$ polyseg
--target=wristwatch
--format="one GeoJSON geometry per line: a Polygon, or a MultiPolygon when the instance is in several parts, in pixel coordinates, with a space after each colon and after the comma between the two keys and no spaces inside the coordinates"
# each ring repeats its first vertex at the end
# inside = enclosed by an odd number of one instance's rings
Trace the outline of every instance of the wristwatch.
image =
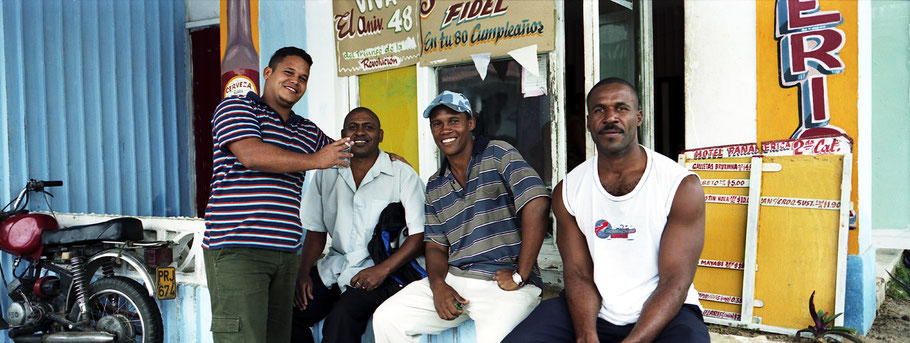
{"type": "Polygon", "coordinates": [[[513,272],[512,277],[513,282],[514,282],[520,287],[524,285],[524,281],[518,272],[517,270],[513,272]]]}

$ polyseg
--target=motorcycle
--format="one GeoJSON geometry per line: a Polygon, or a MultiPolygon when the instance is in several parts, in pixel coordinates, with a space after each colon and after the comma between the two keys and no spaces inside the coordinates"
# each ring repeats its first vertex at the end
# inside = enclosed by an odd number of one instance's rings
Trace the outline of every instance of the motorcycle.
{"type": "Polygon", "coordinates": [[[15,199],[0,210],[0,250],[13,256],[12,267],[13,280],[7,283],[6,276],[0,265],[0,276],[12,301],[0,323],[0,329],[6,329],[13,342],[163,342],[163,325],[160,311],[153,297],[162,289],[153,280],[151,271],[153,267],[165,267],[172,262],[172,242],[144,241],[142,222],[135,218],[124,217],[94,224],[60,228],[54,216],[26,211],[30,193],[43,193],[50,196],[45,187],[62,186],[62,181],[44,181],[30,180],[15,199]],[[144,284],[123,275],[130,270],[134,271],[144,284]],[[28,264],[19,272],[22,262],[28,264]]]}

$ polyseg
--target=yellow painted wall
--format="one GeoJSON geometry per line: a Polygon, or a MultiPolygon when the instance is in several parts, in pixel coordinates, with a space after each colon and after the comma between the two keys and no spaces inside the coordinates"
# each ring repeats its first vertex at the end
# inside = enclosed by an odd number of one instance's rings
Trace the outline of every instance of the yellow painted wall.
{"type": "MultiPolygon", "coordinates": [[[[755,299],[764,301],[764,307],[754,309],[753,315],[763,318],[762,324],[797,329],[805,328],[813,323],[808,315],[808,300],[812,291],[816,291],[815,300],[816,307],[827,312],[834,312],[835,290],[837,269],[839,210],[830,210],[765,206],[761,206],[759,213],[757,266],[755,281],[755,299]]],[[[843,155],[824,155],[820,156],[787,156],[765,157],[764,163],[780,163],[783,170],[776,172],[762,172],[762,196],[839,200],[843,168],[843,155]]]]}
{"type": "Polygon", "coordinates": [[[405,158],[415,170],[419,170],[418,137],[418,125],[427,125],[417,120],[417,113],[416,66],[411,66],[367,74],[359,76],[359,90],[361,106],[369,108],[379,116],[384,135],[384,140],[379,146],[383,151],[395,153],[405,158]]]}
{"type": "MultiPolygon", "coordinates": [[[[759,142],[788,139],[799,125],[798,86],[782,89],[779,78],[778,43],[774,36],[775,14],[775,0],[756,1],[757,25],[757,138],[759,142]]],[[[820,11],[839,11],[843,18],[843,23],[836,27],[845,33],[845,41],[839,55],[845,65],[844,72],[827,76],[830,124],[844,130],[854,141],[854,153],[861,142],[857,142],[858,133],[857,124],[858,112],[857,105],[858,97],[857,8],[857,0],[819,0],[820,11]]],[[[850,232],[848,247],[849,254],[859,254],[856,230],[850,232]]],[[[857,199],[857,173],[853,173],[851,198],[856,209],[857,199]]],[[[854,158],[853,170],[857,170],[856,163],[854,158]]]]}

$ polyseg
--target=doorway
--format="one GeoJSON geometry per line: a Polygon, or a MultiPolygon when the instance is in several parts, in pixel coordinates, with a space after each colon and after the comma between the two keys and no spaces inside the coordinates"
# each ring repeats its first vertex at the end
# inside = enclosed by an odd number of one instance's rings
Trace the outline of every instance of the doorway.
{"type": "Polygon", "coordinates": [[[564,1],[566,45],[565,49],[566,117],[566,156],[567,172],[587,159],[585,121],[586,115],[585,56],[584,45],[570,42],[583,42],[585,20],[583,16],[584,6],[595,6],[598,14],[598,30],[591,30],[598,35],[599,46],[597,66],[599,71],[600,79],[613,76],[624,78],[638,87],[641,102],[653,101],[653,113],[645,113],[645,120],[650,120],[654,142],[650,148],[675,160],[685,145],[684,68],[684,15],[683,0],[669,0],[649,2],[643,7],[640,0],[598,0],[595,5],[587,1],[564,1]],[[641,90],[653,82],[654,90],[649,94],[641,90]],[[642,30],[642,22],[651,22],[651,30],[642,30]],[[643,47],[641,42],[653,42],[652,47],[643,47]],[[653,80],[644,80],[645,75],[653,75],[653,80]],[[644,37],[642,32],[650,32],[650,37],[644,37]]]}
{"type": "Polygon", "coordinates": [[[193,125],[194,149],[195,153],[196,217],[204,217],[210,191],[210,186],[213,169],[213,149],[211,123],[213,113],[221,99],[220,70],[220,33],[218,25],[213,25],[189,30],[192,63],[193,125]]]}

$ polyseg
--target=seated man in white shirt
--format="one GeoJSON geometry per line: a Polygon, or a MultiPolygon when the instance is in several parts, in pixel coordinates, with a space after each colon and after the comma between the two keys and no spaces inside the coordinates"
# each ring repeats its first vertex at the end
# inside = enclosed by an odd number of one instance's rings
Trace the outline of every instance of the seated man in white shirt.
{"type": "Polygon", "coordinates": [[[301,205],[301,219],[303,228],[308,229],[303,246],[294,303],[292,342],[313,342],[311,327],[320,320],[325,319],[322,331],[324,342],[359,342],[373,311],[385,300],[404,287],[388,275],[423,252],[424,222],[424,185],[414,170],[403,161],[391,161],[388,154],[377,147],[384,137],[377,114],[367,108],[357,107],[346,116],[341,136],[350,138],[352,143],[350,168],[337,168],[315,171],[301,205]],[[368,250],[368,245],[382,211],[390,204],[400,202],[405,210],[405,219],[409,235],[400,248],[380,264],[375,265],[368,250]],[[327,233],[332,239],[331,247],[325,257],[316,263],[325,246],[327,233]]]}

